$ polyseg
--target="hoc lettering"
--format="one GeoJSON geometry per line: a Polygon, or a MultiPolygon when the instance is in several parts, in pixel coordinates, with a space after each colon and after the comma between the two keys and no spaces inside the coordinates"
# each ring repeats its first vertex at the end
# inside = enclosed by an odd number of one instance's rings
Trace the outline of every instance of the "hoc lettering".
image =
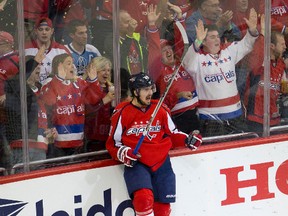
{"type": "MultiPolygon", "coordinates": [[[[256,194],[251,197],[251,201],[255,201],[260,200],[274,198],[276,193],[269,191],[269,168],[272,168],[274,166],[274,162],[268,162],[264,163],[250,165],[250,169],[256,172],[256,179],[238,180],[238,174],[244,170],[243,166],[224,169],[220,169],[220,174],[226,175],[227,196],[226,199],[221,201],[221,206],[245,202],[245,198],[239,196],[239,189],[244,188],[252,187],[256,187],[256,194]]],[[[288,159],[279,166],[276,172],[275,177],[275,182],[277,187],[281,193],[288,195],[288,182],[286,181],[288,178],[288,159]]]]}

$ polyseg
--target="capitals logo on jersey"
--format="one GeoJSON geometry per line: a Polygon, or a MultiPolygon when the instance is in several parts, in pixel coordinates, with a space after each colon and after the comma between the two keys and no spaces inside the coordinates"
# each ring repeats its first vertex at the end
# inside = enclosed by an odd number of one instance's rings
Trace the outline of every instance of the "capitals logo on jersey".
{"type": "MultiPolygon", "coordinates": [[[[126,134],[129,135],[133,135],[140,136],[138,135],[145,133],[143,132],[147,130],[146,129],[148,122],[147,120],[144,124],[141,120],[138,124],[138,122],[134,122],[134,125],[130,128],[128,129],[126,134]]],[[[161,129],[161,126],[158,120],[154,126],[152,125],[150,126],[148,131],[147,132],[146,137],[150,140],[151,140],[157,136],[155,133],[155,132],[157,133],[158,132],[159,133],[161,129]],[[153,135],[150,134],[150,132],[153,132],[153,135]]]]}

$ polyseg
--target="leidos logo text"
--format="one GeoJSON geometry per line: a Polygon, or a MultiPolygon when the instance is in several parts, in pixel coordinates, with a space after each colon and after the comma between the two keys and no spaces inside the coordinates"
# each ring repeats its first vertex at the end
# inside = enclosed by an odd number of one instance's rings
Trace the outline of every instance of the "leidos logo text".
{"type": "MultiPolygon", "coordinates": [[[[112,214],[112,208],[111,193],[111,189],[109,189],[103,192],[104,198],[104,205],[98,204],[96,204],[92,206],[88,209],[87,214],[83,213],[82,208],[75,208],[74,210],[74,214],[71,215],[79,216],[85,216],[83,215],[89,216],[93,216],[97,214],[98,215],[97,213],[103,213],[104,216],[123,216],[124,211],[128,208],[132,208],[132,204],[131,200],[126,200],[120,203],[117,207],[114,214],[112,214]]],[[[45,204],[42,199],[36,203],[36,216],[48,216],[46,215],[45,214],[45,204]]],[[[59,210],[54,213],[50,216],[70,216],[71,214],[70,211],[66,213],[66,210],[59,210]]],[[[74,204],[77,204],[82,202],[82,197],[81,195],[77,195],[75,196],[74,197],[74,204]]]]}

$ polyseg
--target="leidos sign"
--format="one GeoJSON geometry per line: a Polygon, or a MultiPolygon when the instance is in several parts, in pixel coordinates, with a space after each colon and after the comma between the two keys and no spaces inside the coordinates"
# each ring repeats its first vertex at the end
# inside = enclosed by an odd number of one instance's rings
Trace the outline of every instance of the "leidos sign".
{"type": "MultiPolygon", "coordinates": [[[[91,205],[88,209],[87,214],[85,214],[82,208],[74,208],[73,216],[93,216],[97,214],[97,213],[101,213],[106,216],[123,216],[125,210],[132,207],[131,200],[125,200],[120,203],[116,208],[115,213],[112,214],[111,190],[109,189],[103,192],[104,200],[104,205],[98,204],[91,205]]],[[[18,215],[19,212],[23,210],[27,202],[18,201],[14,200],[0,199],[0,216],[18,215]]],[[[40,200],[35,203],[35,210],[30,210],[31,215],[40,216],[49,216],[45,212],[50,206],[46,206],[44,200],[40,200]]],[[[70,216],[71,208],[68,213],[65,209],[61,210],[58,210],[53,213],[52,216],[70,216]]],[[[77,194],[74,198],[74,205],[82,202],[82,196],[77,194]]],[[[73,205],[69,206],[72,207],[73,205]]],[[[29,208],[32,209],[34,208],[29,208]]]]}
{"type": "MultiPolygon", "coordinates": [[[[241,203],[245,202],[245,198],[239,196],[239,189],[244,188],[252,187],[256,187],[256,194],[251,197],[251,201],[263,200],[273,198],[275,197],[275,193],[272,191],[270,191],[269,184],[269,169],[274,168],[274,162],[267,162],[265,163],[254,164],[250,165],[250,169],[256,171],[256,178],[252,179],[240,180],[238,178],[238,174],[244,170],[243,166],[236,167],[223,169],[220,170],[220,173],[227,176],[226,177],[227,195],[226,199],[221,202],[222,205],[229,205],[234,204],[241,203]]],[[[274,178],[278,190],[284,194],[288,195],[288,160],[285,160],[277,169],[276,174],[274,178]]]]}

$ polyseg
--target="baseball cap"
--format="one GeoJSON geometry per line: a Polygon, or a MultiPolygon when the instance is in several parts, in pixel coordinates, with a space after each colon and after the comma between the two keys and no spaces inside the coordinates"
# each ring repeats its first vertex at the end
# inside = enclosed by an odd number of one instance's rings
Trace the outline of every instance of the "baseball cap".
{"type": "Polygon", "coordinates": [[[0,31],[0,44],[9,43],[9,44],[13,44],[14,42],[13,36],[9,33],[4,31],[0,31]]]}
{"type": "Polygon", "coordinates": [[[160,45],[162,50],[164,47],[170,45],[168,46],[173,46],[173,44],[169,41],[165,39],[160,39],[160,45]]]}
{"type": "Polygon", "coordinates": [[[35,24],[35,28],[39,28],[41,26],[47,26],[51,28],[53,28],[53,25],[51,20],[47,17],[41,17],[41,18],[37,20],[35,24]]]}

